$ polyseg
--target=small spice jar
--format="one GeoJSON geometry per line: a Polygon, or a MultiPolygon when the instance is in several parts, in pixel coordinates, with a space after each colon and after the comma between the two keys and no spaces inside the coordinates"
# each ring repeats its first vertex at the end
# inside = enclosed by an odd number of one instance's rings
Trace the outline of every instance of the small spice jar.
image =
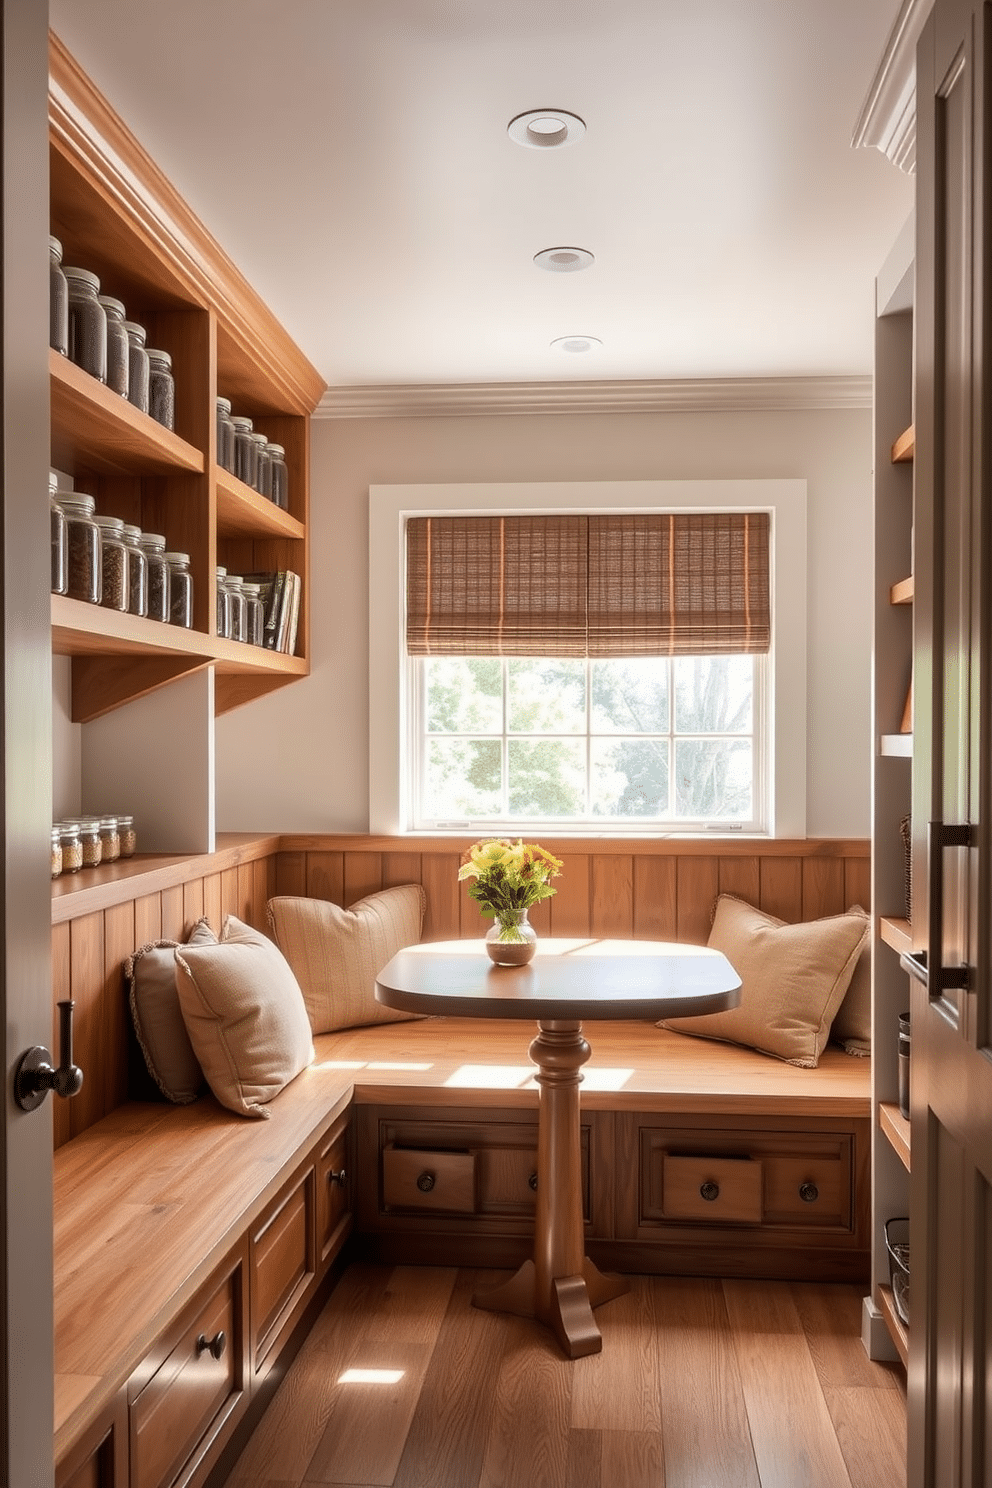
{"type": "Polygon", "coordinates": [[[231,415],[231,400],[218,396],[216,400],[217,420],[216,440],[217,444],[217,463],[226,470],[233,473],[235,456],[235,433],[231,415]]]}
{"type": "Polygon", "coordinates": [[[233,416],[232,420],[235,436],[235,457],[234,474],[247,485],[253,487],[255,482],[256,446],[251,437],[253,427],[251,418],[243,416],[233,416]]]}
{"type": "Polygon", "coordinates": [[[149,402],[148,411],[151,417],[169,430],[175,430],[175,389],[172,371],[172,363],[170,353],[157,349],[147,349],[149,368],[149,402]]]}
{"type": "Polygon", "coordinates": [[[58,504],[66,518],[68,558],[68,593],[70,597],[97,604],[102,601],[102,563],[101,530],[94,517],[95,501],[93,497],[82,493],[66,492],[59,495],[58,504]]]}
{"type": "Polygon", "coordinates": [[[165,539],[162,535],[142,532],[139,541],[146,559],[148,572],[147,581],[148,604],[147,613],[149,618],[168,623],[170,615],[170,584],[169,569],[165,555],[165,539]]]}
{"type": "Polygon", "coordinates": [[[259,646],[264,644],[264,609],[260,596],[260,584],[245,581],[241,585],[246,604],[246,640],[248,644],[259,646]]]}
{"type": "Polygon", "coordinates": [[[129,858],[135,854],[137,847],[137,835],[133,815],[119,815],[118,820],[118,826],[120,845],[120,857],[129,858]]]}
{"type": "Polygon", "coordinates": [[[243,583],[242,577],[228,574],[226,581],[226,587],[230,600],[230,638],[235,641],[245,642],[247,638],[247,607],[246,598],[242,587],[243,583]]]}
{"type": "Polygon", "coordinates": [[[218,637],[225,638],[230,638],[231,607],[229,594],[227,588],[227,571],[225,566],[216,566],[216,632],[218,637]]]}
{"type": "Polygon", "coordinates": [[[107,324],[106,313],[98,298],[100,286],[99,278],[85,269],[67,266],[64,271],[67,282],[68,296],[68,355],[73,362],[102,383],[106,383],[107,367],[107,324]]]}
{"type": "Polygon", "coordinates": [[[170,623],[191,629],[193,622],[193,581],[190,569],[190,558],[188,554],[176,552],[166,552],[165,558],[169,568],[170,584],[170,623]]]}
{"type": "Polygon", "coordinates": [[[61,266],[62,252],[61,242],[55,236],[49,236],[50,260],[50,346],[62,355],[68,356],[69,339],[68,326],[68,288],[66,278],[61,266]]]}
{"type": "Polygon", "coordinates": [[[269,442],[266,447],[269,460],[271,489],[270,498],[281,509],[288,510],[288,469],[286,464],[284,447],[276,443],[269,442]]]}
{"type": "Polygon", "coordinates": [[[51,593],[62,595],[68,593],[68,539],[65,513],[58,504],[58,479],[54,472],[50,472],[49,480],[51,534],[51,593]]]}
{"type": "Polygon", "coordinates": [[[106,314],[107,358],[106,385],[124,398],[128,398],[129,384],[129,342],[125,322],[125,305],[112,296],[100,295],[98,299],[106,314]]]}
{"type": "Polygon", "coordinates": [[[137,525],[125,524],[123,528],[123,535],[128,559],[128,609],[130,614],[142,617],[147,616],[149,611],[149,568],[147,556],[141,545],[141,530],[137,525]]]}
{"type": "Polygon", "coordinates": [[[118,820],[117,816],[101,816],[99,820],[99,830],[102,846],[103,861],[107,863],[118,860],[121,855],[121,845],[118,820]]]}
{"type": "Polygon", "coordinates": [[[82,818],[79,825],[83,869],[99,866],[103,858],[103,848],[101,836],[99,819],[93,818],[82,818]]]}
{"type": "Polygon", "coordinates": [[[53,825],[51,832],[51,877],[54,880],[62,874],[62,854],[60,829],[53,825]]]}
{"type": "Polygon", "coordinates": [[[80,834],[80,827],[78,822],[62,822],[55,825],[59,832],[63,873],[73,873],[79,871],[82,867],[83,861],[80,834]]]}
{"type": "Polygon", "coordinates": [[[123,532],[124,524],[122,519],[113,516],[99,515],[95,517],[101,536],[102,596],[100,601],[103,607],[121,612],[127,612],[129,604],[129,583],[128,554],[125,546],[123,532]]]}
{"type": "Polygon", "coordinates": [[[268,452],[268,441],[264,434],[255,431],[250,435],[255,448],[255,473],[253,486],[258,493],[266,497],[270,497],[271,487],[271,474],[268,452]]]}
{"type": "Polygon", "coordinates": [[[147,352],[145,348],[146,329],[138,323],[125,321],[124,325],[128,339],[129,379],[128,392],[128,401],[141,412],[149,413],[149,364],[147,352]]]}

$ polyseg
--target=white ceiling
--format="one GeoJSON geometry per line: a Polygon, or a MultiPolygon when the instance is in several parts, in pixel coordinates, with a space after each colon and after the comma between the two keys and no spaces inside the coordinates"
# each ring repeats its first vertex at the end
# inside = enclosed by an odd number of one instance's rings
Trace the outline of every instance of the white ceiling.
{"type": "Polygon", "coordinates": [[[912,206],[913,183],[876,151],[850,148],[852,129],[897,11],[897,0],[377,0],[50,0],[52,26],[332,386],[551,382],[563,380],[848,376],[871,371],[874,275],[912,206]],[[564,150],[523,149],[507,138],[507,122],[526,108],[569,108],[587,121],[585,140],[564,150]],[[532,265],[534,253],[559,244],[591,249],[596,264],[580,274],[549,274],[532,265]],[[551,349],[551,340],[578,333],[602,338],[602,349],[579,357],[551,349]]]}

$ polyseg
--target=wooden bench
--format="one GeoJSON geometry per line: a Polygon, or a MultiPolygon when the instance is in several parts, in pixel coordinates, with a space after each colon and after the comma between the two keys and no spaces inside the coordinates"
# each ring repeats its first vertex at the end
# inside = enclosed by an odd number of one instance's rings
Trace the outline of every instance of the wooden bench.
{"type": "MultiPolygon", "coordinates": [[[[58,1486],[202,1484],[261,1410],[293,1343],[322,1304],[347,1238],[356,1252],[389,1261],[516,1266],[529,1251],[538,1099],[527,1054],[529,1024],[434,1019],[320,1036],[315,1062],[272,1103],[268,1122],[233,1117],[208,1096],[190,1107],[125,1103],[55,1154],[56,1461],[58,1486]],[[428,1170],[436,1179],[424,1192],[415,1180],[428,1170]]],[[[831,1047],[815,1071],[797,1069],[751,1052],[668,1033],[647,1024],[588,1024],[592,1052],[582,1093],[588,1249],[605,1269],[866,1280],[869,1258],[868,1179],[869,1067],[831,1047]],[[699,1185],[715,1180],[726,1202],[698,1200],[699,1185]]]]}

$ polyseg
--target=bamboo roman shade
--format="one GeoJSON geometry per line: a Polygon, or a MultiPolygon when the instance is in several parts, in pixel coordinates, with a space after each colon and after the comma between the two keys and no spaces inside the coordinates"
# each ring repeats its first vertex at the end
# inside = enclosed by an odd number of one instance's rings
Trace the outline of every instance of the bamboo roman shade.
{"type": "Polygon", "coordinates": [[[758,653],[770,648],[769,514],[732,512],[572,516],[554,515],[410,518],[407,524],[407,650],[410,655],[605,657],[758,653]]]}

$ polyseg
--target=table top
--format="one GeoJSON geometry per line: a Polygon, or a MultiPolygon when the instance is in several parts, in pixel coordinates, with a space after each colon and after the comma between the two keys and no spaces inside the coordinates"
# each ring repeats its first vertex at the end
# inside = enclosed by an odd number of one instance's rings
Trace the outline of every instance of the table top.
{"type": "Polygon", "coordinates": [[[496,966],[488,959],[483,940],[426,943],[401,950],[377,976],[375,994],[380,1003],[408,1012],[437,1015],[548,1020],[615,1019],[658,1019],[721,1011],[739,1005],[740,979],[723,954],[707,948],[654,941],[540,938],[534,960],[523,967],[496,966]]]}

